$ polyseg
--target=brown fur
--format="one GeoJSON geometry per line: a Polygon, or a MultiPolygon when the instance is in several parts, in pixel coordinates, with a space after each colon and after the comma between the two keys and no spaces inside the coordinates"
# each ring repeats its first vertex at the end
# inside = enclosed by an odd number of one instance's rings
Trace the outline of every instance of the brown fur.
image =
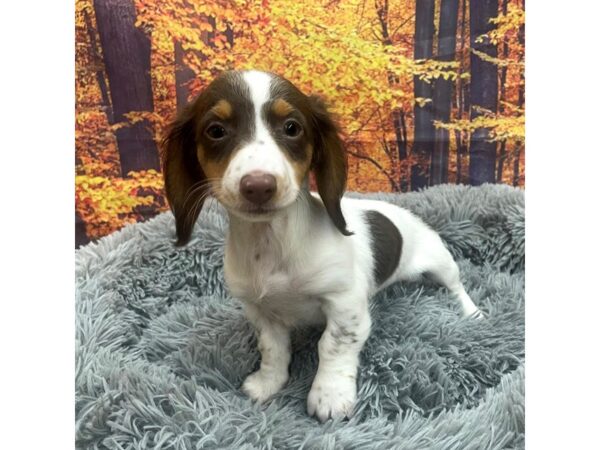
{"type": "Polygon", "coordinates": [[[281,98],[277,98],[273,103],[271,107],[273,111],[273,112],[279,116],[284,117],[291,113],[294,109],[288,102],[281,98]]]}
{"type": "Polygon", "coordinates": [[[193,106],[188,106],[171,125],[163,142],[162,160],[166,194],[171,208],[175,217],[176,223],[177,241],[176,245],[181,246],[188,242],[194,225],[196,221],[208,190],[208,186],[205,182],[206,176],[196,157],[195,153],[191,151],[195,146],[194,129],[195,114],[193,106]]]}
{"type": "MultiPolygon", "coordinates": [[[[208,181],[222,178],[238,148],[232,146],[227,153],[212,153],[204,148],[198,139],[203,139],[198,128],[208,111],[223,120],[250,113],[247,107],[239,106],[237,98],[233,92],[239,92],[239,73],[230,72],[218,78],[190,105],[183,110],[171,125],[163,142],[162,160],[166,194],[176,221],[177,245],[183,245],[188,242],[210,186],[208,181]],[[236,84],[237,90],[229,89],[236,84]]],[[[283,152],[294,169],[296,180],[300,186],[309,173],[313,169],[318,190],[328,214],[336,227],[343,235],[352,235],[346,228],[346,223],[341,210],[340,202],[346,186],[347,162],[345,150],[339,135],[339,129],[322,100],[316,97],[307,97],[286,80],[280,78],[278,86],[278,97],[271,106],[272,112],[281,118],[296,111],[301,113],[306,120],[306,141],[302,151],[294,153],[283,152]]]]}
{"type": "Polygon", "coordinates": [[[346,223],[341,210],[341,199],[345,190],[347,178],[347,155],[339,134],[338,126],[331,116],[322,100],[314,96],[310,96],[309,100],[311,104],[315,129],[315,145],[312,164],[319,194],[330,217],[334,224],[342,234],[348,236],[353,234],[346,229],[346,223]]]}
{"type": "Polygon", "coordinates": [[[211,111],[215,113],[218,117],[224,120],[229,119],[232,114],[232,106],[227,100],[221,99],[216,104],[216,105],[211,108],[211,111]]]}
{"type": "Polygon", "coordinates": [[[218,179],[222,178],[231,160],[235,154],[235,152],[228,154],[227,157],[217,160],[207,158],[201,145],[198,145],[197,150],[197,157],[206,175],[210,179],[218,179]]]}
{"type": "Polygon", "coordinates": [[[296,179],[298,185],[302,185],[302,183],[307,176],[310,169],[313,151],[313,147],[310,143],[306,147],[306,153],[307,157],[302,160],[296,160],[291,158],[286,154],[285,156],[287,160],[293,168],[296,179]]]}

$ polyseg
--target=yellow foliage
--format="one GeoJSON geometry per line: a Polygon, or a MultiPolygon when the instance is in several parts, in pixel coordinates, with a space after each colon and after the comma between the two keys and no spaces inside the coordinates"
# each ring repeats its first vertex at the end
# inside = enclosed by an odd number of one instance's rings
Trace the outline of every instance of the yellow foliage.
{"type": "Polygon", "coordinates": [[[454,121],[450,123],[443,123],[438,121],[434,121],[434,125],[438,128],[460,131],[471,133],[480,128],[485,128],[489,130],[490,134],[490,140],[495,141],[524,141],[525,135],[525,115],[517,113],[517,114],[502,116],[495,114],[488,113],[471,120],[464,119],[454,121]]]}
{"type": "Polygon", "coordinates": [[[495,18],[493,18],[489,21],[497,26],[487,34],[477,38],[477,42],[482,42],[483,39],[487,37],[492,44],[496,45],[505,39],[515,37],[519,30],[525,23],[525,11],[518,4],[510,3],[507,6],[507,14],[500,14],[495,18]]]}
{"type": "Polygon", "coordinates": [[[483,52],[471,48],[471,52],[478,56],[480,58],[485,61],[496,65],[500,67],[507,67],[512,65],[517,66],[523,70],[525,66],[524,62],[519,61],[515,61],[508,59],[496,58],[489,55],[483,52]]]}
{"type": "Polygon", "coordinates": [[[109,177],[87,175],[79,175],[75,177],[77,210],[86,224],[86,232],[90,238],[99,237],[116,230],[127,224],[142,220],[149,214],[140,207],[144,207],[155,213],[166,209],[162,196],[163,186],[162,175],[154,170],[129,172],[129,178],[109,177]]]}
{"type": "MultiPolygon", "coordinates": [[[[123,122],[108,123],[108,108],[99,88],[98,78],[104,70],[101,53],[93,54],[91,40],[98,41],[92,0],[76,0],[76,185],[77,209],[87,225],[89,237],[98,237],[129,223],[166,209],[161,176],[154,171],[133,172],[122,178],[115,131],[146,120],[157,144],[176,110],[175,45],[183,49],[183,64],[195,74],[188,86],[191,99],[222,71],[233,69],[256,69],[274,72],[292,80],[302,91],[324,96],[339,121],[350,152],[348,189],[363,191],[389,191],[398,188],[401,180],[410,176],[413,108],[431,103],[430,98],[414,98],[414,78],[433,84],[438,78],[464,85],[469,83],[469,41],[455,61],[413,60],[416,0],[367,1],[363,0],[321,0],[307,1],[285,0],[134,0],[137,12],[136,25],[147,33],[151,41],[151,72],[154,111],[130,111],[123,122]],[[398,154],[395,115],[401,111],[405,120],[408,157],[401,162],[398,154]],[[386,4],[387,38],[383,36],[381,9],[386,4]]],[[[507,13],[492,20],[497,28],[481,38],[496,44],[508,43],[510,51],[506,57],[492,58],[484,54],[475,54],[507,71],[503,112],[488,113],[472,121],[467,119],[468,110],[460,118],[455,105],[452,112],[453,122],[436,126],[460,132],[466,138],[477,127],[488,127],[494,140],[522,141],[524,133],[524,111],[517,107],[523,72],[524,46],[519,43],[518,33],[524,22],[524,13],[517,0],[509,0],[507,13]]]]}

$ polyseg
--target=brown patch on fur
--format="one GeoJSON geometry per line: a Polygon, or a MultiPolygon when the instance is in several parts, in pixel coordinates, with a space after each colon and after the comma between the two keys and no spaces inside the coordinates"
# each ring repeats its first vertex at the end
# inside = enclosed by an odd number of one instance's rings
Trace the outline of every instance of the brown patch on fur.
{"type": "Polygon", "coordinates": [[[281,117],[284,117],[291,113],[294,109],[288,102],[283,99],[279,98],[278,97],[273,103],[271,108],[275,114],[281,117]]]}
{"type": "Polygon", "coordinates": [[[232,114],[232,106],[227,100],[221,99],[210,110],[221,119],[225,120],[230,118],[232,114]]]}
{"type": "Polygon", "coordinates": [[[193,148],[194,141],[193,136],[193,128],[194,112],[192,108],[188,106],[170,126],[162,145],[163,149],[162,158],[166,195],[176,220],[177,242],[178,246],[184,245],[189,241],[193,227],[202,206],[208,187],[202,182],[206,177],[201,167],[195,159],[193,153],[185,150],[193,148]]]}
{"type": "Polygon", "coordinates": [[[218,179],[222,178],[235,152],[233,152],[225,158],[219,160],[215,160],[211,158],[207,158],[204,151],[202,145],[197,145],[197,157],[205,174],[207,178],[212,179],[218,179]]]}
{"type": "Polygon", "coordinates": [[[293,168],[296,180],[299,186],[301,185],[307,175],[309,171],[312,159],[313,151],[313,147],[311,144],[307,144],[306,149],[306,158],[302,160],[296,160],[291,158],[288,154],[284,152],[284,156],[293,168]]]}
{"type": "Polygon", "coordinates": [[[348,236],[354,234],[346,229],[346,222],[341,209],[341,200],[346,186],[347,174],[347,155],[342,141],[340,137],[338,125],[329,113],[323,101],[319,97],[311,96],[309,100],[312,107],[312,113],[315,124],[316,133],[315,146],[313,154],[313,166],[319,194],[330,217],[334,224],[343,235],[348,236]]]}

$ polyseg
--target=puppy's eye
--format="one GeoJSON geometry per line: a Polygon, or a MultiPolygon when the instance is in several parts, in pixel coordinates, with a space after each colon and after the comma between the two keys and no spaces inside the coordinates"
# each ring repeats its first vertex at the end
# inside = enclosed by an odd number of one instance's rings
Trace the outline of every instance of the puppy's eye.
{"type": "Polygon", "coordinates": [[[296,137],[300,135],[302,131],[302,127],[301,126],[297,121],[293,120],[289,119],[291,120],[288,120],[284,123],[283,130],[286,136],[291,137],[296,137]]]}
{"type": "Polygon", "coordinates": [[[206,136],[211,139],[216,141],[221,140],[227,136],[227,132],[223,126],[219,124],[211,124],[205,131],[206,136]]]}

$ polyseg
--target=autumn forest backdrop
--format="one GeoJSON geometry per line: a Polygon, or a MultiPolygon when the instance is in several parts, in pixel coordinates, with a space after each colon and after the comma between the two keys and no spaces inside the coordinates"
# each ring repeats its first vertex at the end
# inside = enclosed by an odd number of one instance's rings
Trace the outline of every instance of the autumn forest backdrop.
{"type": "Polygon", "coordinates": [[[278,73],[294,82],[303,92],[323,95],[340,120],[349,154],[349,191],[410,191],[441,183],[504,183],[524,187],[524,0],[317,0],[301,2],[294,0],[76,0],[76,246],[167,209],[159,163],[159,143],[166,125],[176,113],[220,72],[230,69],[261,69],[278,73]]]}

